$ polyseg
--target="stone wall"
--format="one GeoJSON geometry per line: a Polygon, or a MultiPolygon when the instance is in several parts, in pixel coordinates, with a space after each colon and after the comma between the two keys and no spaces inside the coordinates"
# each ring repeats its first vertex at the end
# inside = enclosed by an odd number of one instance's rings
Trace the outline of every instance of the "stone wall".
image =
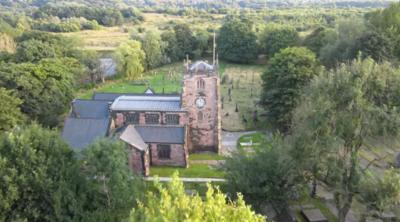
{"type": "Polygon", "coordinates": [[[170,159],[160,159],[158,156],[157,143],[153,143],[149,145],[151,150],[150,152],[151,158],[151,165],[158,166],[178,166],[187,167],[187,160],[188,156],[187,151],[184,144],[171,144],[171,148],[170,159]]]}
{"type": "Polygon", "coordinates": [[[149,160],[149,151],[141,151],[131,146],[128,146],[129,152],[129,156],[128,160],[129,166],[132,170],[139,174],[141,174],[145,176],[148,176],[149,174],[150,161],[149,160]]]}
{"type": "MultiPolygon", "coordinates": [[[[179,126],[183,126],[187,125],[188,121],[188,117],[186,112],[139,112],[139,124],[136,125],[147,125],[145,122],[145,115],[148,114],[157,114],[160,116],[158,124],[163,125],[167,125],[165,119],[167,114],[175,114],[179,115],[179,126]]],[[[130,112],[122,112],[114,111],[114,113],[112,113],[113,121],[114,123],[115,121],[115,127],[117,128],[121,127],[125,124],[126,120],[126,114],[130,112]]]]}

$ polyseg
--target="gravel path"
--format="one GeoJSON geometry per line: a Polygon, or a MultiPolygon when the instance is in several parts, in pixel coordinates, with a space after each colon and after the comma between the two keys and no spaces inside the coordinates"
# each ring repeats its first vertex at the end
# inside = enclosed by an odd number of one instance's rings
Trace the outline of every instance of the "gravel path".
{"type": "Polygon", "coordinates": [[[222,139],[221,154],[224,155],[228,155],[237,149],[237,143],[238,139],[244,135],[255,133],[257,131],[248,131],[234,132],[222,131],[222,139]]]}

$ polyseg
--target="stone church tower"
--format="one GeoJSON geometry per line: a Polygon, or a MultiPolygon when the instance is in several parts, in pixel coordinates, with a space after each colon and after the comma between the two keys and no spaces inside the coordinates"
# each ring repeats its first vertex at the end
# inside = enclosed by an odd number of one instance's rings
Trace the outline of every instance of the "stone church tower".
{"type": "Polygon", "coordinates": [[[186,63],[183,85],[182,100],[183,106],[188,112],[189,121],[188,122],[188,147],[190,152],[203,151],[210,151],[219,152],[220,150],[221,124],[220,112],[221,108],[220,99],[220,83],[218,75],[217,66],[209,64],[203,61],[199,61],[193,64],[186,63]]]}

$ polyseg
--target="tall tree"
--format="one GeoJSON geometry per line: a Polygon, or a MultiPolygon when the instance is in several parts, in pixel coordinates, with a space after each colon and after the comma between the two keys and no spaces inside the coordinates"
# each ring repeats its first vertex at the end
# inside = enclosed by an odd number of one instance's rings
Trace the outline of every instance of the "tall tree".
{"type": "Polygon", "coordinates": [[[168,58],[169,62],[175,62],[182,58],[182,54],[178,45],[178,41],[177,39],[174,31],[166,31],[161,34],[162,41],[166,44],[165,48],[165,52],[168,58]]]}
{"type": "Polygon", "coordinates": [[[174,27],[174,30],[177,42],[177,45],[179,49],[179,58],[182,59],[186,57],[186,55],[192,56],[192,53],[195,41],[192,30],[190,28],[187,24],[179,24],[174,27]]]}
{"type": "Polygon", "coordinates": [[[296,147],[298,153],[303,152],[303,161],[307,162],[311,158],[316,158],[320,161],[327,163],[329,168],[327,172],[326,180],[333,186],[335,201],[338,211],[338,218],[340,222],[344,222],[355,195],[360,191],[360,181],[366,169],[361,169],[359,159],[360,149],[367,144],[366,139],[379,136],[397,136],[400,128],[399,108],[400,104],[400,73],[387,64],[377,64],[371,59],[354,61],[351,65],[343,65],[334,70],[325,72],[314,79],[310,86],[306,88],[300,104],[294,113],[293,130],[309,132],[310,139],[301,146],[296,147]],[[326,150],[326,152],[318,152],[322,155],[307,155],[317,149],[326,150]],[[309,150],[308,146],[314,147],[309,150]]]}
{"type": "Polygon", "coordinates": [[[303,42],[303,45],[312,51],[313,51],[319,58],[321,49],[326,45],[330,43],[335,42],[337,38],[337,34],[335,30],[331,28],[320,27],[315,29],[312,33],[306,36],[303,42]]]}
{"type": "Polygon", "coordinates": [[[208,189],[204,200],[197,194],[193,195],[189,195],[185,193],[183,182],[179,180],[178,176],[175,174],[172,181],[166,185],[162,185],[158,183],[154,184],[157,192],[148,192],[144,203],[140,203],[138,208],[132,210],[129,220],[130,222],[139,221],[146,221],[150,222],[163,221],[170,221],[172,222],[185,221],[251,221],[258,222],[265,221],[264,217],[253,212],[250,207],[246,206],[240,194],[238,196],[238,200],[235,202],[227,201],[225,195],[210,185],[208,185],[208,189]]]}
{"type": "MultiPolygon", "coordinates": [[[[383,35],[377,32],[373,31],[368,31],[358,38],[357,39],[355,44],[354,53],[361,53],[363,58],[370,57],[376,61],[381,62],[387,60],[391,60],[393,57],[393,44],[390,39],[383,35]]],[[[358,55],[352,55],[355,57],[358,55]]]]}
{"type": "Polygon", "coordinates": [[[18,44],[18,46],[16,52],[16,58],[17,62],[37,62],[44,58],[53,58],[57,57],[57,55],[53,46],[46,42],[43,42],[39,40],[33,39],[29,39],[31,40],[24,41],[18,44]]]}
{"type": "Polygon", "coordinates": [[[74,195],[74,191],[78,187],[72,182],[81,176],[77,167],[73,152],[61,138],[57,132],[43,129],[37,125],[33,125],[26,128],[18,128],[11,132],[2,134],[0,138],[0,196],[2,201],[0,201],[0,220],[5,221],[14,221],[18,220],[35,221],[70,221],[80,211],[81,205],[80,199],[74,195]]]}
{"type": "Polygon", "coordinates": [[[301,181],[294,163],[288,154],[289,149],[288,145],[280,136],[276,136],[268,141],[259,148],[255,149],[254,153],[248,153],[242,152],[234,153],[231,157],[227,159],[224,167],[226,174],[227,184],[227,188],[231,193],[239,192],[243,194],[246,201],[259,209],[266,204],[271,204],[274,209],[279,213],[283,212],[286,208],[290,197],[293,193],[301,181]]]}
{"type": "Polygon", "coordinates": [[[228,61],[240,63],[248,63],[252,62],[256,59],[258,54],[257,43],[257,37],[252,29],[252,25],[250,22],[241,20],[236,18],[233,18],[226,21],[220,29],[217,46],[220,57],[228,61]]]}
{"type": "Polygon", "coordinates": [[[5,89],[6,88],[0,88],[0,132],[9,130],[13,128],[24,121],[24,116],[21,112],[19,107],[22,103],[22,102],[15,94],[10,91],[5,89]]]}
{"type": "Polygon", "coordinates": [[[307,49],[302,47],[295,47],[291,48],[287,48],[278,53],[270,60],[266,72],[262,75],[263,87],[261,102],[266,109],[268,119],[273,126],[285,133],[290,127],[293,109],[297,106],[300,96],[302,88],[317,74],[319,69],[318,62],[314,53],[307,49]]]}
{"type": "Polygon", "coordinates": [[[119,72],[123,75],[129,79],[133,80],[141,77],[144,70],[145,54],[141,48],[141,42],[133,40],[130,40],[121,44],[117,49],[114,55],[117,63],[117,67],[119,72]]]}
{"type": "Polygon", "coordinates": [[[162,42],[161,37],[159,33],[154,31],[148,31],[141,39],[141,46],[146,56],[145,62],[146,64],[146,69],[150,69],[158,67],[163,64],[165,63],[166,59],[164,55],[164,51],[165,45],[163,41],[162,42]]]}
{"type": "Polygon", "coordinates": [[[86,218],[95,217],[97,221],[99,220],[103,221],[105,219],[97,218],[107,216],[108,220],[120,220],[127,217],[131,208],[135,206],[136,200],[143,198],[139,195],[143,192],[139,189],[140,183],[140,179],[133,174],[128,165],[128,153],[125,145],[121,142],[108,139],[102,139],[87,147],[83,154],[85,174],[87,178],[92,178],[88,183],[92,197],[90,203],[90,207],[95,210],[92,212],[88,212],[86,218]]]}
{"type": "Polygon", "coordinates": [[[267,54],[269,58],[273,57],[275,53],[279,52],[282,49],[295,46],[299,43],[299,36],[297,32],[293,27],[287,26],[271,26],[271,28],[267,27],[264,34],[264,38],[262,44],[262,48],[266,49],[265,50],[266,55],[267,54]]]}
{"type": "Polygon", "coordinates": [[[10,90],[14,90],[17,96],[22,102],[20,106],[22,112],[26,114],[32,120],[36,120],[43,125],[52,127],[58,125],[60,116],[67,111],[73,98],[74,72],[81,66],[73,59],[45,59],[36,64],[27,63],[15,64],[4,64],[0,65],[0,86],[10,90]]]}

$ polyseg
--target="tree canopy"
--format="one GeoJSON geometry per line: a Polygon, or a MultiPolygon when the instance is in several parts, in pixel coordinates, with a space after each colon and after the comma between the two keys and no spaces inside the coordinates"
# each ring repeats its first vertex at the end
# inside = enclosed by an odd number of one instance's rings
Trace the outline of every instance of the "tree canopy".
{"type": "Polygon", "coordinates": [[[299,43],[299,36],[297,32],[293,27],[287,26],[269,26],[265,29],[264,38],[262,44],[262,46],[265,50],[265,52],[269,58],[273,57],[275,53],[279,52],[282,49],[295,46],[299,43]]]}
{"type": "Polygon", "coordinates": [[[124,76],[132,80],[136,79],[142,76],[144,69],[144,65],[146,57],[144,52],[141,47],[141,42],[134,40],[130,40],[121,44],[116,50],[114,55],[117,62],[118,71],[124,76]]]}
{"type": "Polygon", "coordinates": [[[300,96],[302,88],[307,85],[314,76],[318,74],[318,62],[314,53],[307,49],[302,47],[285,48],[278,53],[269,61],[267,69],[262,76],[263,84],[263,88],[261,101],[262,105],[266,108],[268,120],[272,123],[273,126],[280,130],[285,131],[290,128],[293,109],[297,106],[300,96]]]}
{"type": "Polygon", "coordinates": [[[257,58],[258,52],[257,38],[252,28],[252,24],[246,21],[241,20],[236,18],[232,18],[227,20],[220,29],[217,43],[218,51],[220,58],[231,62],[244,63],[251,63],[257,58]]]}
{"type": "Polygon", "coordinates": [[[158,183],[155,184],[156,192],[149,192],[147,193],[145,202],[140,203],[138,207],[132,210],[129,220],[130,222],[141,221],[155,222],[160,221],[176,222],[183,221],[213,221],[217,220],[226,222],[231,221],[249,221],[260,222],[265,220],[264,217],[253,212],[250,207],[246,205],[241,195],[239,193],[237,202],[228,201],[227,198],[218,188],[216,189],[209,185],[204,200],[197,194],[193,195],[189,195],[185,193],[183,182],[179,180],[177,174],[175,174],[171,182],[166,185],[158,183]]]}

